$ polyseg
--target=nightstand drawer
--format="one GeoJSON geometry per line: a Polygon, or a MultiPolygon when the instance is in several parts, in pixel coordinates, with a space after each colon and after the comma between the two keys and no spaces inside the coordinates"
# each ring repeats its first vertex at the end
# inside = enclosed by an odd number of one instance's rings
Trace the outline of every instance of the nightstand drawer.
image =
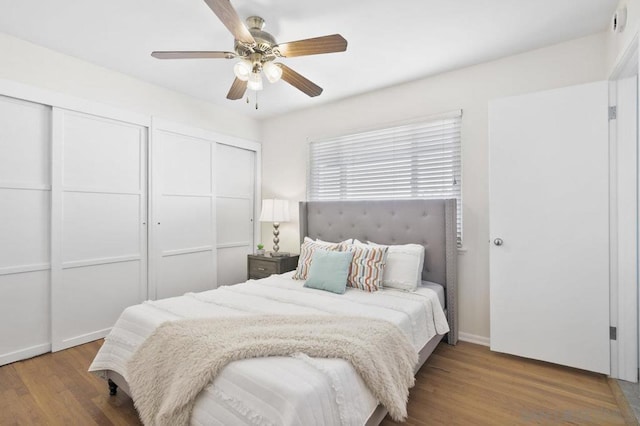
{"type": "Polygon", "coordinates": [[[278,264],[270,261],[253,259],[249,264],[249,275],[252,277],[266,277],[270,275],[278,273],[278,264]]]}
{"type": "Polygon", "coordinates": [[[258,279],[265,278],[273,274],[280,274],[291,271],[296,269],[297,264],[299,257],[298,255],[275,257],[268,256],[248,255],[248,279],[258,279]]]}

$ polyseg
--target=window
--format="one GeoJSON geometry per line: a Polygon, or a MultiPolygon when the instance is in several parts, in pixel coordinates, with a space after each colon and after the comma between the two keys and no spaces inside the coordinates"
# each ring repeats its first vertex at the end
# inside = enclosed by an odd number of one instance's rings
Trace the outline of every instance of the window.
{"type": "Polygon", "coordinates": [[[460,132],[462,111],[452,113],[402,125],[312,141],[309,148],[310,155],[307,198],[313,201],[375,199],[426,199],[457,198],[457,217],[458,242],[461,243],[461,141],[460,132]]]}

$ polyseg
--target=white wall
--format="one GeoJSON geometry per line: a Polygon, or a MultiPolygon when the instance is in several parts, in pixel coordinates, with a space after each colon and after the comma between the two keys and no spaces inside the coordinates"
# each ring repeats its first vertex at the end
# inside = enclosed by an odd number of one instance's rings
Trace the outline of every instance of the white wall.
{"type": "Polygon", "coordinates": [[[634,37],[640,30],[640,0],[620,0],[617,7],[619,9],[626,5],[627,11],[627,22],[626,27],[622,33],[616,34],[610,31],[607,33],[607,65],[609,73],[614,70],[615,67],[619,62],[622,56],[630,45],[634,37]]]}
{"type": "MultiPolygon", "coordinates": [[[[490,99],[606,79],[607,74],[606,53],[607,37],[605,32],[572,41],[381,90],[268,120],[263,123],[263,198],[275,197],[296,200],[305,200],[307,145],[308,138],[338,134],[391,122],[463,108],[462,132],[464,252],[459,259],[459,316],[461,333],[484,337],[489,337],[489,283],[488,126],[487,104],[490,99]]],[[[293,222],[281,225],[281,251],[299,252],[297,208],[292,205],[293,222]]],[[[271,225],[263,224],[262,239],[268,249],[271,245],[271,225]]]]}
{"type": "Polygon", "coordinates": [[[54,51],[2,33],[0,33],[0,78],[38,87],[148,115],[153,115],[184,124],[217,132],[256,141],[260,139],[260,126],[256,120],[236,114],[218,106],[134,78],[54,51]]]}

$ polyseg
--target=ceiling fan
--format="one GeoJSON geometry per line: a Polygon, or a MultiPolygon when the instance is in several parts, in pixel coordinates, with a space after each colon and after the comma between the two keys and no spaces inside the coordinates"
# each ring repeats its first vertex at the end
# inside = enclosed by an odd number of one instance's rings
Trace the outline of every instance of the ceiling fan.
{"type": "Polygon", "coordinates": [[[278,44],[272,35],[264,31],[264,19],[254,16],[247,18],[245,27],[229,0],[204,0],[235,38],[234,51],[153,51],[150,56],[160,59],[183,59],[214,58],[231,59],[240,58],[239,62],[235,64],[234,69],[235,78],[227,95],[227,99],[234,100],[241,99],[248,88],[255,91],[263,89],[262,73],[264,73],[269,82],[274,83],[282,79],[293,86],[311,97],[319,96],[324,90],[314,83],[282,63],[273,61],[279,58],[285,58],[346,51],[347,42],[341,35],[337,34],[278,44]]]}

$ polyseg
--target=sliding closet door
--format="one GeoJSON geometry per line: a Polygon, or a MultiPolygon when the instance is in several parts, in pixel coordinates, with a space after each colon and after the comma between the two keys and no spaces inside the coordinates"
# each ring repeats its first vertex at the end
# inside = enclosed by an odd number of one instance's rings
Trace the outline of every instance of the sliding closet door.
{"type": "Polygon", "coordinates": [[[146,295],[146,246],[147,232],[146,169],[147,129],[141,126],[81,113],[53,108],[53,150],[52,317],[53,351],[104,337],[124,308],[142,301],[146,295]]]}
{"type": "Polygon", "coordinates": [[[218,285],[226,285],[247,281],[247,254],[252,253],[254,244],[254,217],[255,175],[256,163],[254,151],[227,145],[217,144],[216,165],[217,187],[216,195],[217,233],[218,285]]]}
{"type": "Polygon", "coordinates": [[[50,348],[50,198],[51,193],[50,178],[50,107],[0,96],[0,365],[48,352],[50,348]]]}
{"type": "Polygon", "coordinates": [[[154,124],[152,153],[153,159],[153,249],[152,282],[154,286],[150,290],[149,297],[158,299],[216,288],[215,182],[214,164],[215,142],[205,137],[194,136],[189,130],[168,129],[154,124]]]}

